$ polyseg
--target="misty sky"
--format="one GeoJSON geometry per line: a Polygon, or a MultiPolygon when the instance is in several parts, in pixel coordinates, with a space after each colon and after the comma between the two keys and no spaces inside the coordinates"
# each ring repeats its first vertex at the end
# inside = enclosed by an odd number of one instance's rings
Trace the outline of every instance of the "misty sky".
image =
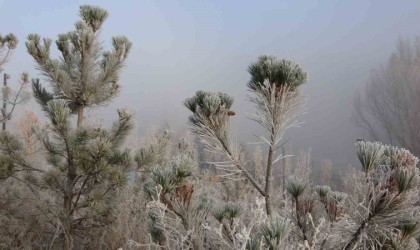
{"type": "Polygon", "coordinates": [[[101,34],[105,46],[109,47],[111,35],[126,35],[134,45],[121,78],[122,94],[106,108],[100,110],[98,117],[108,121],[117,118],[115,108],[128,107],[136,112],[139,134],[153,126],[162,126],[167,124],[180,133],[185,132],[188,113],[181,102],[198,90],[220,90],[233,95],[236,101],[233,108],[236,112],[233,123],[241,140],[256,141],[251,135],[259,132],[255,125],[244,114],[252,112],[252,107],[246,100],[247,66],[261,54],[268,54],[297,61],[308,73],[310,79],[303,89],[308,98],[307,113],[301,117],[304,124],[286,135],[291,139],[295,152],[311,148],[315,159],[330,159],[337,164],[357,163],[354,147],[354,141],[364,135],[351,122],[354,92],[368,80],[370,70],[385,62],[393,51],[399,36],[415,37],[420,34],[420,1],[409,0],[399,1],[329,1],[325,0],[315,1],[177,1],[64,1],[42,0],[32,1],[0,0],[0,34],[14,32],[21,42],[11,61],[4,68],[15,80],[20,72],[28,71],[33,78],[37,76],[32,58],[27,54],[24,42],[26,35],[34,32],[55,40],[58,34],[73,30],[73,25],[78,19],[78,7],[82,4],[95,4],[107,9],[110,14],[101,34]]]}

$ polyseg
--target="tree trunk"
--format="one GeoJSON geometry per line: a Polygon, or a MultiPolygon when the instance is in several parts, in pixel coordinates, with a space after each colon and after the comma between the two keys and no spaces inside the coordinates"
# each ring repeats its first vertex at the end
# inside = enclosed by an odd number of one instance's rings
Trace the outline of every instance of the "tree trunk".
{"type": "MultiPolygon", "coordinates": [[[[73,219],[73,207],[72,209],[73,196],[71,192],[67,190],[65,196],[64,194],[63,209],[66,217],[64,223],[65,230],[64,235],[64,248],[68,250],[73,249],[73,225],[72,227],[73,219]]],[[[67,185],[69,189],[69,190],[73,190],[71,186],[72,186],[76,176],[74,172],[74,167],[70,167],[70,168],[67,175],[67,185]]]]}
{"type": "Polygon", "coordinates": [[[64,249],[69,250],[73,249],[73,239],[70,233],[65,233],[64,237],[65,237],[64,243],[63,243],[64,245],[64,249]]]}
{"type": "Polygon", "coordinates": [[[77,127],[80,127],[82,124],[83,120],[84,108],[83,106],[79,106],[77,113],[77,127]]]}
{"type": "MultiPolygon", "coordinates": [[[[72,223],[71,219],[69,218],[66,219],[68,220],[64,222],[64,230],[63,234],[64,234],[63,248],[67,250],[69,250],[73,249],[73,231],[71,223],[72,223]]],[[[70,207],[71,205],[71,199],[68,199],[70,203],[70,207]]],[[[64,206],[66,206],[66,197],[65,200],[64,206]]],[[[68,215],[67,212],[66,210],[66,215],[68,215]]]]}
{"type": "Polygon", "coordinates": [[[67,174],[66,190],[64,192],[63,208],[65,215],[64,228],[65,226],[64,238],[65,236],[64,245],[65,249],[69,250],[73,248],[73,214],[74,210],[73,199],[73,190],[77,176],[76,168],[73,161],[73,155],[67,144],[67,154],[68,158],[67,161],[68,165],[67,174]]]}
{"type": "Polygon", "coordinates": [[[272,179],[272,168],[273,162],[274,146],[275,132],[273,127],[271,131],[270,145],[268,154],[267,165],[265,183],[265,191],[266,211],[268,216],[271,216],[272,212],[271,197],[270,198],[271,193],[272,179]]]}

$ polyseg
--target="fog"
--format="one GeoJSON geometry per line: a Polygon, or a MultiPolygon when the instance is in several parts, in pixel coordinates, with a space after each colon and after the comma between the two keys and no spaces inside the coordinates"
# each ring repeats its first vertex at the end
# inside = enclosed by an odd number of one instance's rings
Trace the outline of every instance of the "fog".
{"type": "Polygon", "coordinates": [[[344,166],[357,163],[354,147],[355,140],[366,135],[351,123],[354,93],[366,82],[372,69],[386,62],[400,36],[414,37],[420,34],[420,2],[416,1],[208,1],[28,1],[0,0],[0,11],[1,34],[13,32],[18,36],[20,43],[10,62],[4,68],[16,80],[20,72],[28,71],[31,77],[40,77],[35,69],[33,60],[27,53],[24,44],[26,35],[34,32],[55,40],[58,34],[72,30],[80,4],[97,4],[109,11],[110,15],[104,26],[101,37],[105,45],[109,46],[112,35],[126,35],[134,44],[121,78],[122,90],[120,96],[108,106],[97,110],[97,116],[107,122],[117,117],[116,108],[127,107],[136,113],[137,125],[136,134],[141,135],[152,126],[169,126],[178,133],[184,133],[187,129],[188,112],[181,102],[198,90],[216,90],[225,92],[235,97],[234,109],[236,113],[232,124],[240,141],[255,142],[259,130],[254,123],[245,117],[254,110],[247,100],[246,84],[249,78],[246,67],[260,55],[267,54],[296,61],[308,72],[309,80],[303,89],[308,101],[306,113],[300,117],[303,124],[287,133],[285,137],[290,138],[294,152],[311,148],[314,160],[331,159],[335,165],[344,166]]]}

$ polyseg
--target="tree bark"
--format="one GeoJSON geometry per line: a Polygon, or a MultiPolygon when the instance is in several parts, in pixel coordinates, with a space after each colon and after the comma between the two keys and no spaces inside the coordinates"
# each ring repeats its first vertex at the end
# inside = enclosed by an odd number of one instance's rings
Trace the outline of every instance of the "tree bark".
{"type": "Polygon", "coordinates": [[[82,125],[83,121],[84,108],[85,107],[81,106],[78,108],[77,115],[77,127],[80,127],[82,125]]]}

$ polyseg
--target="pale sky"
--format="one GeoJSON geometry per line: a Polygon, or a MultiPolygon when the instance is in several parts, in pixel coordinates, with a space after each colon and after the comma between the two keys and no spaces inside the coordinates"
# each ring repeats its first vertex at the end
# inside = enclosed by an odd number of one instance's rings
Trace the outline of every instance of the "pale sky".
{"type": "Polygon", "coordinates": [[[390,0],[330,1],[296,1],[144,1],[140,0],[110,1],[39,0],[35,1],[0,0],[0,11],[1,34],[13,32],[19,37],[20,44],[12,59],[4,68],[15,80],[21,71],[28,71],[33,78],[37,76],[32,58],[27,54],[24,42],[27,35],[34,32],[55,40],[58,34],[73,30],[73,25],[78,19],[78,7],[82,4],[95,4],[107,9],[110,14],[100,37],[108,47],[112,35],[126,35],[133,43],[133,48],[121,77],[122,93],[110,106],[98,111],[98,116],[108,121],[116,118],[115,108],[128,107],[136,112],[139,133],[150,127],[169,124],[175,131],[185,132],[188,113],[181,102],[198,90],[218,90],[233,95],[236,101],[233,107],[237,114],[233,122],[241,141],[256,141],[252,135],[259,131],[252,122],[246,119],[246,113],[252,112],[252,107],[246,100],[247,66],[261,54],[268,54],[296,61],[308,72],[309,80],[304,89],[308,99],[307,113],[300,118],[305,124],[287,134],[287,138],[291,138],[295,152],[312,148],[313,159],[330,159],[339,164],[357,163],[354,145],[356,139],[363,137],[363,133],[351,123],[352,104],[355,90],[367,81],[370,70],[385,62],[394,50],[399,36],[415,37],[420,34],[420,2],[414,0],[394,1],[390,0]]]}

